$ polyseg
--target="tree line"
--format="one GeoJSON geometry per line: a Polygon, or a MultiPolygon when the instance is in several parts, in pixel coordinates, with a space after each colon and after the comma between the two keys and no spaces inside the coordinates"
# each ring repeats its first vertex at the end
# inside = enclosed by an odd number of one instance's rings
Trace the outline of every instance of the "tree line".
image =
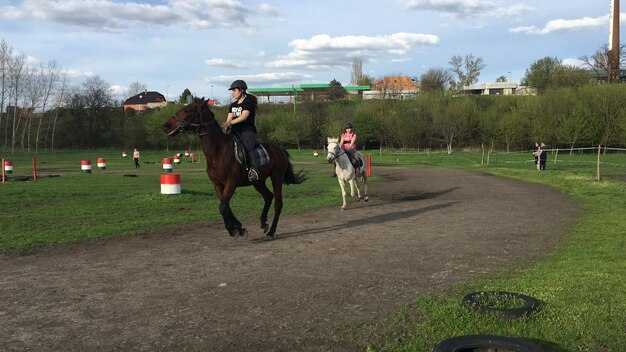
{"type": "MultiPolygon", "coordinates": [[[[471,55],[451,57],[448,68],[429,68],[420,79],[422,91],[415,99],[349,101],[340,83],[333,79],[328,92],[329,102],[298,102],[296,110],[292,104],[262,104],[257,121],[260,140],[270,140],[298,148],[323,148],[327,137],[340,135],[346,121],[352,121],[359,136],[359,148],[443,148],[450,152],[459,148],[486,146],[506,150],[524,150],[540,139],[552,146],[570,147],[597,144],[623,146],[626,140],[626,86],[622,84],[598,84],[599,79],[591,80],[588,71],[563,64],[559,59],[547,57],[538,60],[528,69],[522,82],[535,88],[539,94],[534,96],[469,96],[457,94],[459,87],[475,83],[484,65],[482,58],[471,55]]],[[[26,55],[15,53],[5,40],[0,42],[0,149],[4,152],[52,150],[56,148],[197,148],[197,138],[189,135],[170,140],[160,128],[164,120],[190,99],[197,99],[186,89],[178,101],[161,108],[142,113],[122,109],[121,104],[112,97],[111,85],[99,76],[88,77],[76,85],[71,85],[69,77],[55,61],[34,66],[28,65],[26,55]]],[[[606,50],[600,50],[592,57],[582,57],[599,78],[606,60],[606,50]]],[[[372,78],[362,74],[362,62],[354,60],[353,79],[368,81],[372,78]]],[[[218,120],[226,117],[226,107],[214,108],[218,120]]],[[[146,86],[134,81],[130,88],[141,92],[146,86]]]]}

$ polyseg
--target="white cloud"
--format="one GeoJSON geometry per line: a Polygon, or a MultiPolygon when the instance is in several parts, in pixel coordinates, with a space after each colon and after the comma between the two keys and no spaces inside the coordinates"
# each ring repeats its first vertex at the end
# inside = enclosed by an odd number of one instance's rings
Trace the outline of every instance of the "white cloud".
{"type": "Polygon", "coordinates": [[[237,79],[242,79],[250,86],[270,86],[290,84],[301,82],[309,81],[314,77],[310,75],[293,72],[285,72],[283,73],[261,73],[257,74],[233,76],[229,75],[223,75],[207,78],[205,78],[205,82],[209,82],[213,83],[222,84],[226,86],[229,86],[231,82],[237,79]]]}
{"type": "Polygon", "coordinates": [[[148,2],[143,3],[127,1],[123,2],[116,2],[109,0],[24,0],[18,7],[10,6],[0,7],[1,17],[8,20],[27,19],[33,19],[78,26],[84,26],[113,31],[123,29],[137,23],[152,25],[180,25],[195,29],[206,29],[226,27],[245,24],[246,12],[245,8],[239,1],[231,0],[168,0],[165,5],[155,5],[148,2]]]}
{"type": "Polygon", "coordinates": [[[433,45],[438,43],[439,39],[436,35],[399,32],[390,35],[378,36],[349,36],[331,37],[325,34],[316,35],[308,39],[296,39],[288,44],[294,49],[288,54],[268,63],[268,67],[280,68],[299,67],[314,69],[347,66],[351,65],[354,57],[360,57],[364,59],[370,59],[384,55],[404,55],[413,47],[417,45],[433,45]]]}
{"type": "Polygon", "coordinates": [[[567,58],[563,60],[562,59],[562,64],[570,66],[578,67],[582,68],[586,66],[584,62],[582,60],[575,58],[567,58]]]}
{"type": "Polygon", "coordinates": [[[260,5],[259,9],[261,13],[272,16],[276,16],[280,15],[280,12],[274,7],[266,3],[264,3],[260,5]]]}
{"type": "Polygon", "coordinates": [[[609,22],[608,14],[604,16],[596,17],[584,17],[580,19],[567,20],[561,19],[552,20],[546,23],[542,29],[535,26],[523,26],[512,28],[508,31],[515,33],[524,33],[529,34],[542,35],[560,31],[574,31],[608,26],[609,22]]]}
{"type": "Polygon", "coordinates": [[[507,6],[501,5],[501,1],[487,0],[403,0],[402,2],[407,9],[414,10],[429,10],[441,12],[454,16],[463,18],[468,17],[478,17],[482,18],[491,17],[501,17],[518,16],[522,14],[533,10],[533,8],[524,4],[515,4],[511,6],[507,6]]]}
{"type": "Polygon", "coordinates": [[[236,63],[222,58],[214,58],[212,59],[206,59],[205,63],[210,66],[227,67],[231,68],[244,69],[249,67],[248,65],[236,63]]]}

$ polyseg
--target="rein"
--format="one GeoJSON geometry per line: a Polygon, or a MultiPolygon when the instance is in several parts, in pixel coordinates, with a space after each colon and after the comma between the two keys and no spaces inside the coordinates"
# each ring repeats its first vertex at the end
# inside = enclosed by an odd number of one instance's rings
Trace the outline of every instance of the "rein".
{"type": "MultiPolygon", "coordinates": [[[[197,133],[201,137],[212,134],[210,132],[200,133],[200,131],[203,127],[207,127],[214,123],[219,125],[215,119],[205,123],[203,120],[203,115],[200,107],[196,105],[197,111],[199,117],[200,123],[190,122],[184,119],[176,129],[181,133],[197,133]]],[[[173,114],[172,116],[176,121],[180,121],[177,115],[173,114]]]]}
{"type": "Polygon", "coordinates": [[[340,149],[340,153],[336,154],[337,153],[331,152],[329,151],[328,153],[332,155],[332,162],[335,162],[338,157],[344,154],[346,154],[345,150],[344,150],[337,145],[338,146],[333,149],[340,149]]]}

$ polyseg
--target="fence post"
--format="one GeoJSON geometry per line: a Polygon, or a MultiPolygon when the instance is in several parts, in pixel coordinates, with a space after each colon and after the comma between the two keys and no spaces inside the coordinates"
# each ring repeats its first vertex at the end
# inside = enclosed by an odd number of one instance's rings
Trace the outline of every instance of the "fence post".
{"type": "Polygon", "coordinates": [[[371,154],[367,154],[366,159],[366,173],[369,178],[371,175],[371,154]]]}
{"type": "Polygon", "coordinates": [[[34,156],[32,160],[33,172],[33,179],[36,184],[37,181],[37,174],[36,163],[36,159],[34,156]]]}
{"type": "Polygon", "coordinates": [[[556,148],[554,160],[554,165],[558,164],[557,163],[557,159],[559,150],[559,148],[556,148]]]}
{"type": "Polygon", "coordinates": [[[2,172],[1,170],[2,178],[2,182],[4,185],[6,177],[5,174],[5,161],[3,158],[1,161],[0,167],[1,165],[2,172]]]}
{"type": "Polygon", "coordinates": [[[597,155],[597,181],[600,181],[601,178],[600,173],[600,161],[601,145],[598,146],[597,155]]]}

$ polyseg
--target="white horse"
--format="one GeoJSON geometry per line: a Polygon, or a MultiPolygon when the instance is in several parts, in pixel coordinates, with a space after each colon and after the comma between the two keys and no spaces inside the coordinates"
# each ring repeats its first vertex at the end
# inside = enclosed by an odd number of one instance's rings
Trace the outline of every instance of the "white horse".
{"type": "Polygon", "coordinates": [[[356,155],[360,160],[363,166],[356,175],[356,171],[345,151],[340,146],[337,138],[327,138],[328,143],[327,148],[328,153],[326,158],[329,163],[335,163],[335,170],[342,194],[342,210],[347,207],[346,196],[345,183],[348,182],[350,186],[350,195],[358,201],[362,199],[368,202],[368,186],[367,167],[364,155],[360,152],[357,151],[356,155]],[[362,195],[357,183],[357,178],[361,178],[364,191],[362,195]],[[355,197],[355,189],[356,193],[357,197],[355,197]]]}

